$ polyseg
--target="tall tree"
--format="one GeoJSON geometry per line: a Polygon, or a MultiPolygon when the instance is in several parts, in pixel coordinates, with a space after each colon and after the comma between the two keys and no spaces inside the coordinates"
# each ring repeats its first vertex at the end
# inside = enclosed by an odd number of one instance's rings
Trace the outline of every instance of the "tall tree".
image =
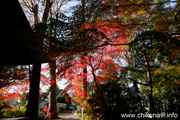
{"type": "MultiPolygon", "coordinates": [[[[34,16],[34,24],[41,23],[46,24],[50,17],[54,17],[61,12],[60,10],[61,6],[68,2],[70,0],[44,0],[28,0],[30,1],[21,0],[22,6],[23,6],[28,10],[26,11],[30,13],[32,12],[34,16]],[[41,17],[41,11],[43,11],[41,17]],[[42,19],[41,21],[39,20],[42,19]]],[[[58,118],[57,108],[56,103],[56,59],[54,55],[51,55],[51,60],[52,60],[49,64],[51,77],[50,98],[51,98],[50,110],[53,114],[52,114],[51,118],[58,118]]],[[[50,46],[49,46],[52,51],[54,48],[52,40],[49,40],[50,46]]],[[[45,29],[40,33],[45,34],[45,29]]],[[[42,42],[42,44],[44,44],[43,41],[42,42]]],[[[43,40],[44,38],[41,39],[43,40]]],[[[51,34],[50,35],[51,37],[51,34]]],[[[56,35],[55,36],[56,38],[56,35]]]]}
{"type": "Polygon", "coordinates": [[[146,83],[148,87],[149,102],[150,112],[154,112],[153,95],[153,76],[152,71],[153,71],[160,66],[160,62],[159,64],[155,64],[158,63],[155,61],[161,60],[163,59],[162,50],[165,49],[166,43],[167,45],[169,40],[170,41],[174,38],[169,37],[162,33],[154,31],[146,31],[148,32],[144,32],[141,34],[136,36],[136,38],[131,42],[129,50],[134,56],[131,57],[135,57],[135,62],[134,67],[137,68],[133,70],[137,72],[142,71],[141,74],[146,74],[147,81],[146,82],[146,83]],[[159,55],[160,54],[162,55],[159,55]]]}
{"type": "MultiPolygon", "coordinates": [[[[33,64],[32,75],[31,77],[30,75],[30,87],[28,103],[27,109],[26,116],[28,119],[32,119],[36,120],[38,117],[39,97],[40,82],[41,68],[41,63],[35,63],[37,64],[33,64]]],[[[39,15],[38,17],[39,11],[38,9],[39,5],[39,0],[38,2],[32,1],[21,1],[33,12],[34,18],[34,23],[37,24],[39,23],[39,15]]],[[[50,0],[46,0],[44,4],[45,4],[45,6],[43,15],[42,19],[42,23],[46,24],[48,19],[50,9],[52,4],[50,0]]],[[[44,36],[40,38],[39,39],[37,44],[39,44],[39,55],[42,54],[43,46],[43,42],[44,36]]],[[[45,34],[45,29],[41,29],[41,31],[35,31],[38,32],[40,34],[45,34]]]]}
{"type": "MultiPolygon", "coordinates": [[[[83,89],[84,97],[87,97],[87,67],[86,63],[84,63],[83,72],[83,79],[82,84],[83,88],[81,89],[83,89]]],[[[80,24],[84,24],[85,22],[85,0],[83,0],[81,1],[82,7],[82,23],[80,24]]],[[[87,54],[85,51],[83,56],[85,56],[86,58],[87,54]]],[[[82,39],[84,39],[84,33],[83,34],[82,38],[83,37],[82,39]]]]}
{"type": "MultiPolygon", "coordinates": [[[[93,81],[95,89],[98,89],[98,86],[104,82],[108,82],[108,77],[112,77],[113,78],[112,74],[117,70],[120,70],[121,67],[114,63],[119,59],[114,60],[110,60],[114,58],[114,56],[118,57],[118,55],[124,55],[122,54],[125,50],[123,48],[116,46],[111,46],[109,45],[116,44],[125,44],[126,40],[126,35],[124,34],[118,34],[118,30],[119,31],[124,28],[119,26],[118,24],[105,21],[94,21],[94,16],[89,17],[90,11],[91,9],[93,12],[96,7],[92,5],[97,4],[97,2],[98,1],[94,1],[89,3],[87,2],[85,6],[85,17],[86,23],[82,24],[76,22],[74,25],[75,27],[78,26],[73,32],[72,38],[73,38],[71,42],[76,43],[71,46],[77,54],[73,54],[73,56],[71,64],[69,68],[65,72],[64,77],[68,80],[69,84],[66,88],[66,90],[70,90],[75,97],[74,98],[77,102],[83,106],[87,106],[86,104],[82,104],[86,102],[83,96],[84,95],[84,91],[82,89],[82,80],[87,76],[88,80],[93,81]],[[87,71],[87,74],[83,74],[86,73],[81,69],[84,68],[92,69],[93,70],[87,71]],[[97,72],[102,69],[102,71],[103,71],[101,75],[97,76],[97,72]],[[104,52],[102,52],[103,50],[104,48],[104,52]],[[86,54],[82,54],[86,52],[86,54]],[[105,53],[104,57],[103,53],[105,53]],[[82,57],[79,56],[84,56],[82,57]]],[[[76,12],[76,18],[79,18],[78,21],[81,21],[82,17],[82,15],[83,14],[79,15],[76,12]]],[[[88,97],[86,98],[92,97],[88,95],[90,93],[85,93],[88,97]]],[[[82,5],[81,8],[82,10],[82,5]]],[[[118,62],[121,64],[119,61],[118,62]]]]}

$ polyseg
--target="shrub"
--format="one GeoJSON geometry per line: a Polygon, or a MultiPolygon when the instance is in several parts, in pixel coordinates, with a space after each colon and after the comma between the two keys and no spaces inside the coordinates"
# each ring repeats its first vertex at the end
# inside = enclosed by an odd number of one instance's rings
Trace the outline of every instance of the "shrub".
{"type": "Polygon", "coordinates": [[[4,109],[4,111],[0,116],[0,118],[9,118],[12,117],[10,118],[19,117],[24,117],[26,112],[26,110],[22,108],[23,109],[20,109],[16,107],[12,107],[8,109],[4,109]]]}
{"type": "Polygon", "coordinates": [[[73,110],[74,113],[77,109],[77,105],[74,105],[73,110]]]}
{"type": "Polygon", "coordinates": [[[26,110],[23,110],[19,112],[18,117],[24,117],[26,112],[26,110]]]}
{"type": "Polygon", "coordinates": [[[84,119],[88,116],[87,113],[84,113],[83,115],[83,119],[84,119]]]}
{"type": "Polygon", "coordinates": [[[0,118],[10,118],[12,116],[6,112],[3,112],[0,116],[0,118]]]}
{"type": "Polygon", "coordinates": [[[6,103],[8,102],[2,101],[0,104],[0,117],[3,116],[3,113],[6,112],[5,109],[10,109],[12,107],[6,103]]]}
{"type": "Polygon", "coordinates": [[[81,113],[78,113],[77,116],[80,117],[81,117],[81,113]]]}
{"type": "Polygon", "coordinates": [[[134,86],[132,87],[125,87],[127,86],[123,83],[120,83],[119,80],[113,80],[115,81],[111,81],[105,84],[101,84],[99,87],[99,88],[94,95],[94,99],[91,101],[93,101],[91,104],[93,103],[94,107],[94,109],[92,112],[94,113],[95,117],[99,117],[101,119],[106,120],[115,119],[120,119],[122,113],[141,113],[146,112],[145,108],[146,107],[142,105],[141,101],[142,99],[139,94],[135,92],[134,86]]]}
{"type": "Polygon", "coordinates": [[[85,120],[90,120],[90,116],[88,114],[85,118],[85,120]]]}
{"type": "Polygon", "coordinates": [[[66,104],[64,103],[57,103],[57,109],[58,113],[62,112],[62,111],[66,110],[66,104]]]}

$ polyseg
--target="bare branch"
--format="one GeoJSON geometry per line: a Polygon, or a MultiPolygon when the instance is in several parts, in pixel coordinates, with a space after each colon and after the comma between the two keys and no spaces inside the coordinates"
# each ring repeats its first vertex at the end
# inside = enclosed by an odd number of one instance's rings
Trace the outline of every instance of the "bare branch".
{"type": "Polygon", "coordinates": [[[94,76],[94,81],[96,85],[97,88],[99,89],[99,88],[96,77],[94,68],[93,67],[90,61],[90,64],[89,64],[92,70],[93,78],[94,76]]]}
{"type": "Polygon", "coordinates": [[[147,86],[149,85],[144,83],[138,82],[138,81],[131,78],[128,78],[129,80],[137,82],[139,84],[146,86],[147,86]]]}
{"type": "MultiPolygon", "coordinates": [[[[98,63],[99,63],[97,68],[95,70],[99,69],[101,63],[103,58],[103,50],[105,49],[102,49],[102,54],[100,59],[98,63]]],[[[96,63],[95,67],[97,65],[96,63]]]]}
{"type": "Polygon", "coordinates": [[[2,84],[0,85],[0,89],[7,86],[8,85],[16,83],[16,81],[12,81],[14,82],[8,82],[4,84],[2,84]]]}
{"type": "Polygon", "coordinates": [[[25,5],[29,10],[30,11],[34,10],[33,9],[32,7],[27,1],[23,0],[22,1],[21,3],[25,5]]]}
{"type": "Polygon", "coordinates": [[[123,5],[108,5],[108,7],[113,7],[117,8],[122,7],[137,6],[148,6],[157,5],[161,5],[167,3],[176,3],[179,1],[165,1],[163,2],[156,3],[152,3],[138,4],[132,4],[134,3],[123,5]]]}

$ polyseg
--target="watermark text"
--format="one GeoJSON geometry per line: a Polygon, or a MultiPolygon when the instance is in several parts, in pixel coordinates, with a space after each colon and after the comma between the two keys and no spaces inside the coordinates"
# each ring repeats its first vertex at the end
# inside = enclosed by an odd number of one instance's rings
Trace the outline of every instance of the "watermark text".
{"type": "Polygon", "coordinates": [[[142,113],[134,114],[121,114],[121,117],[124,118],[178,118],[178,114],[173,112],[174,113],[164,113],[166,112],[158,114],[157,113],[155,114],[142,113]]]}

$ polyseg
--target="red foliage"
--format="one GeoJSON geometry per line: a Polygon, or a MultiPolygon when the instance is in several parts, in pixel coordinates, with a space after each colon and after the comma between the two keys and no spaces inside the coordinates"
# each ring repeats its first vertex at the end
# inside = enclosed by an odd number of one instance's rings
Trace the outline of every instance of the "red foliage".
{"type": "MultiPolygon", "coordinates": [[[[126,54],[126,49],[127,48],[116,45],[111,45],[114,44],[121,44],[126,42],[126,37],[128,36],[124,34],[120,34],[119,30],[120,31],[124,28],[115,23],[99,22],[95,23],[97,24],[89,24],[87,23],[83,25],[83,29],[87,30],[88,29],[95,29],[99,31],[107,36],[103,38],[102,34],[99,34],[99,37],[95,36],[100,39],[99,40],[95,42],[96,46],[101,46],[94,49],[93,49],[85,51],[79,55],[74,56],[70,59],[69,60],[67,65],[66,67],[66,62],[65,60],[63,65],[62,60],[59,66],[58,67],[59,73],[61,73],[62,69],[66,71],[60,76],[68,80],[68,85],[65,89],[66,93],[68,91],[72,92],[70,93],[75,96],[73,100],[80,104],[82,101],[82,99],[86,99],[90,97],[91,96],[85,96],[86,93],[84,93],[83,88],[83,78],[87,78],[87,81],[90,82],[94,81],[96,79],[97,84],[99,85],[110,79],[113,80],[115,79],[114,75],[116,71],[121,71],[122,67],[120,66],[125,63],[128,64],[129,59],[127,55],[126,54]],[[83,68],[87,68],[87,73],[83,73],[83,68]],[[122,64],[122,59],[124,59],[124,61],[122,64]]],[[[94,83],[94,88],[97,89],[95,82],[94,83]]],[[[90,36],[93,36],[91,32],[87,33],[92,35],[90,36]]]]}
{"type": "Polygon", "coordinates": [[[7,100],[15,98],[22,98],[22,95],[19,93],[9,93],[11,94],[7,93],[3,93],[5,94],[2,94],[3,98],[3,100],[7,100]]]}
{"type": "Polygon", "coordinates": [[[180,51],[180,50],[175,48],[171,50],[168,56],[169,59],[178,59],[177,56],[179,55],[180,51]]]}
{"type": "Polygon", "coordinates": [[[45,113],[46,111],[46,118],[50,119],[52,115],[53,114],[55,113],[51,113],[48,107],[49,106],[45,106],[43,110],[45,113]]]}
{"type": "MultiPolygon", "coordinates": [[[[99,47],[91,49],[84,50],[86,51],[76,49],[71,51],[70,54],[66,53],[67,58],[63,56],[64,54],[57,59],[59,63],[57,67],[57,77],[64,78],[69,81],[68,82],[68,86],[64,89],[66,94],[68,90],[69,91],[75,96],[74,100],[80,103],[82,99],[86,99],[90,96],[85,96],[87,95],[86,91],[83,91],[83,78],[87,78],[88,83],[89,82],[94,82],[94,88],[97,89],[97,85],[99,85],[109,80],[109,79],[114,80],[114,75],[116,71],[121,71],[122,59],[128,63],[128,59],[129,59],[125,53],[126,49],[120,46],[114,45],[111,44],[121,44],[126,42],[126,39],[127,35],[120,32],[119,31],[126,28],[124,28],[115,23],[102,22],[98,22],[94,24],[89,24],[87,23],[82,26],[82,30],[89,29],[95,29],[100,32],[97,33],[99,34],[95,34],[91,31],[89,31],[84,35],[88,35],[87,36],[86,38],[91,37],[91,38],[95,37],[99,40],[92,44],[99,47]],[[83,69],[87,68],[87,73],[83,73],[83,69]],[[74,52],[74,54],[71,53],[74,52]]],[[[6,96],[6,99],[11,99],[13,95],[14,96],[16,96],[21,95],[16,93],[20,93],[27,92],[29,89],[29,79],[27,78],[21,81],[18,81],[14,84],[3,88],[5,94],[2,95],[6,96]],[[9,89],[13,89],[14,93],[8,93],[9,89]],[[8,98],[8,94],[12,96],[8,98]]],[[[49,85],[55,82],[56,81],[50,81],[50,80],[45,73],[49,71],[49,67],[44,67],[46,68],[42,68],[41,81],[42,85],[49,85]]],[[[17,73],[19,73],[23,72],[25,76],[28,76],[28,72],[21,71],[17,71],[17,73]]],[[[84,38],[84,43],[85,43],[92,42],[84,38]]]]}
{"type": "MultiPolygon", "coordinates": [[[[13,79],[10,77],[9,77],[4,81],[11,81],[11,84],[9,84],[1,88],[0,90],[2,90],[2,98],[3,100],[7,100],[15,98],[21,98],[23,93],[28,92],[29,92],[29,80],[28,75],[29,77],[29,71],[25,70],[20,70],[22,69],[18,70],[15,72],[19,74],[17,75],[19,76],[13,77],[13,79]],[[21,79],[19,79],[21,75],[22,78],[22,74],[24,76],[26,76],[21,79]]],[[[50,84],[49,78],[46,76],[45,72],[48,72],[49,69],[46,67],[44,68],[42,68],[43,73],[41,75],[41,83],[43,86],[47,85],[51,85],[50,84]]],[[[42,95],[41,89],[40,91],[40,95],[42,95]]]]}
{"type": "Polygon", "coordinates": [[[48,106],[45,106],[43,110],[44,112],[48,112],[49,111],[48,106]]]}

